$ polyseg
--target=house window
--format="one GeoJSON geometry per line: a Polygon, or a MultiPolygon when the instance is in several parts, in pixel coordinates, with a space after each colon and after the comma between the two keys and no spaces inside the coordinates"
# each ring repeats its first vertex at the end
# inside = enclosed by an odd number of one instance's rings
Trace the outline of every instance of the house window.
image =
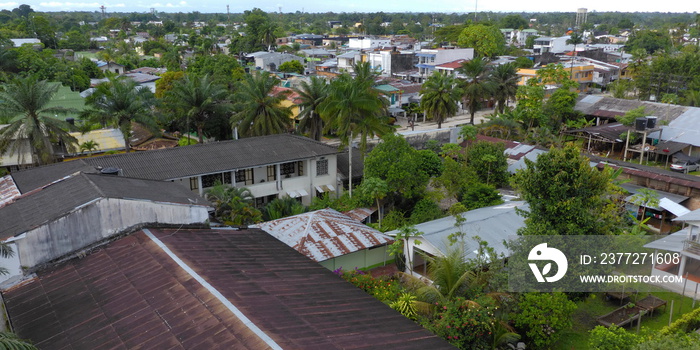
{"type": "Polygon", "coordinates": [[[198,178],[196,177],[192,177],[188,180],[190,180],[190,188],[191,190],[195,190],[199,188],[198,182],[198,178]]]}
{"type": "Polygon", "coordinates": [[[246,185],[251,185],[254,183],[253,174],[253,169],[247,169],[243,170],[240,170],[236,171],[236,182],[239,183],[246,185]]]}
{"type": "Polygon", "coordinates": [[[267,180],[268,182],[277,180],[276,179],[276,172],[275,165],[271,165],[267,166],[267,180]]]}
{"type": "Polygon", "coordinates": [[[298,161],[297,164],[297,171],[298,169],[297,175],[299,176],[303,176],[304,174],[303,168],[304,166],[304,162],[302,161],[298,161]]]}
{"type": "Polygon", "coordinates": [[[205,188],[212,187],[216,185],[218,181],[218,183],[222,183],[222,173],[216,173],[218,174],[214,174],[206,175],[202,176],[202,187],[205,188]]]}
{"type": "Polygon", "coordinates": [[[294,174],[295,172],[295,162],[290,162],[288,163],[284,163],[280,165],[280,171],[281,175],[287,175],[294,174]]]}
{"type": "Polygon", "coordinates": [[[327,175],[328,173],[328,160],[326,159],[319,159],[321,160],[317,160],[316,164],[317,170],[316,168],[317,176],[322,175],[327,175]]]}
{"type": "Polygon", "coordinates": [[[231,179],[232,180],[231,172],[226,172],[224,173],[223,174],[223,183],[226,184],[230,184],[232,183],[231,179]]]}

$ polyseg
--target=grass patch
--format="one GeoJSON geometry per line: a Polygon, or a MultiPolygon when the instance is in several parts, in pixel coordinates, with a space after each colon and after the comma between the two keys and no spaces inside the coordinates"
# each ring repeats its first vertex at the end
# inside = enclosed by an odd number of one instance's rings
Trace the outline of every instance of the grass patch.
{"type": "MultiPolygon", "coordinates": [[[[620,302],[616,300],[606,300],[604,293],[593,293],[586,300],[577,303],[578,308],[573,315],[573,325],[571,329],[562,333],[560,340],[553,349],[566,350],[588,350],[589,331],[598,325],[596,318],[611,312],[620,307],[620,302]]],[[[673,322],[691,310],[693,299],[659,288],[651,293],[642,292],[631,298],[632,302],[645,297],[650,294],[667,301],[667,305],[655,311],[653,315],[646,315],[642,317],[641,325],[643,332],[653,334],[669,324],[669,318],[671,311],[671,304],[673,300],[673,322]]],[[[629,332],[636,332],[636,324],[625,327],[629,332]]],[[[695,306],[700,308],[700,300],[695,306]]]]}

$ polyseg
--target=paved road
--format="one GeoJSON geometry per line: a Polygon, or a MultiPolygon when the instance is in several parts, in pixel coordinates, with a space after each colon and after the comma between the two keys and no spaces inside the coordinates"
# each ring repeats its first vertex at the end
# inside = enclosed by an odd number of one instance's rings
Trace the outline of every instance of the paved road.
{"type": "MultiPolygon", "coordinates": [[[[413,130],[409,127],[408,118],[398,118],[396,125],[399,125],[397,132],[401,134],[406,135],[425,132],[439,130],[437,127],[437,123],[429,120],[423,123],[421,117],[418,122],[416,122],[413,130]]],[[[468,113],[464,112],[448,119],[442,123],[442,129],[448,129],[452,127],[464,125],[470,123],[470,116],[468,113]]],[[[493,114],[493,109],[484,109],[476,113],[474,122],[478,125],[479,124],[486,121],[486,116],[493,114]]]]}

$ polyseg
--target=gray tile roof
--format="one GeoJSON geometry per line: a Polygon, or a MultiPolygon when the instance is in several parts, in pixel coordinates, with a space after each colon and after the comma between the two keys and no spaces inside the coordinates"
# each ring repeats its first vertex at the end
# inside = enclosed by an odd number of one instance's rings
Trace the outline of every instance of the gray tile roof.
{"type": "Polygon", "coordinates": [[[22,193],[32,190],[79,171],[86,172],[98,172],[99,167],[105,168],[114,167],[121,169],[121,175],[128,177],[158,180],[167,180],[253,167],[299,160],[339,153],[336,148],[304,137],[285,134],[248,138],[238,140],[217,142],[174,148],[95,157],[34,168],[12,173],[13,178],[22,193]]]}
{"type": "Polygon", "coordinates": [[[25,194],[17,198],[12,203],[0,208],[0,239],[5,239],[12,236],[20,234],[48,222],[58,219],[79,207],[99,198],[117,198],[156,201],[170,203],[210,205],[207,201],[195,193],[182,186],[168,182],[129,178],[96,174],[79,173],[63,180],[25,194]]]}
{"type": "Polygon", "coordinates": [[[229,141],[224,141],[191,146],[90,158],[85,160],[89,165],[105,167],[115,167],[121,169],[123,176],[148,179],[163,180],[182,178],[203,174],[207,174],[299,160],[338,153],[337,149],[319,142],[303,137],[285,134],[280,134],[229,141]]]}

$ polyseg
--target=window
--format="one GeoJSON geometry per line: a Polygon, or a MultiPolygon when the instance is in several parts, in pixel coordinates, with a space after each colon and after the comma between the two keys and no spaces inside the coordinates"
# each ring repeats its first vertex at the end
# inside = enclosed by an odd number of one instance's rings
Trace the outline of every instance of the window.
{"type": "Polygon", "coordinates": [[[254,183],[253,174],[253,169],[246,169],[244,170],[240,170],[236,171],[236,181],[237,185],[238,183],[246,185],[251,185],[254,183]]]}
{"type": "Polygon", "coordinates": [[[294,174],[295,172],[295,162],[290,162],[288,163],[284,163],[280,165],[280,174],[283,175],[287,175],[294,174]]]}
{"type": "Polygon", "coordinates": [[[276,179],[276,170],[274,165],[271,165],[267,166],[267,180],[268,182],[277,180],[276,179]]]}
{"type": "Polygon", "coordinates": [[[190,180],[190,189],[193,190],[197,189],[199,188],[198,179],[197,177],[191,177],[190,180]]]}
{"type": "Polygon", "coordinates": [[[317,160],[316,165],[317,169],[316,170],[317,176],[322,175],[327,175],[328,173],[328,160],[326,159],[319,159],[321,160],[317,160]]]}
{"type": "Polygon", "coordinates": [[[304,162],[302,161],[298,161],[297,164],[297,168],[298,172],[297,175],[299,176],[303,176],[304,174],[303,167],[304,169],[304,162]]]}
{"type": "Polygon", "coordinates": [[[232,183],[232,179],[231,172],[227,172],[223,173],[223,183],[226,184],[230,184],[232,183]]]}
{"type": "Polygon", "coordinates": [[[222,182],[222,173],[216,173],[218,174],[203,175],[202,178],[202,187],[204,188],[213,187],[217,182],[220,183],[222,182]]]}

